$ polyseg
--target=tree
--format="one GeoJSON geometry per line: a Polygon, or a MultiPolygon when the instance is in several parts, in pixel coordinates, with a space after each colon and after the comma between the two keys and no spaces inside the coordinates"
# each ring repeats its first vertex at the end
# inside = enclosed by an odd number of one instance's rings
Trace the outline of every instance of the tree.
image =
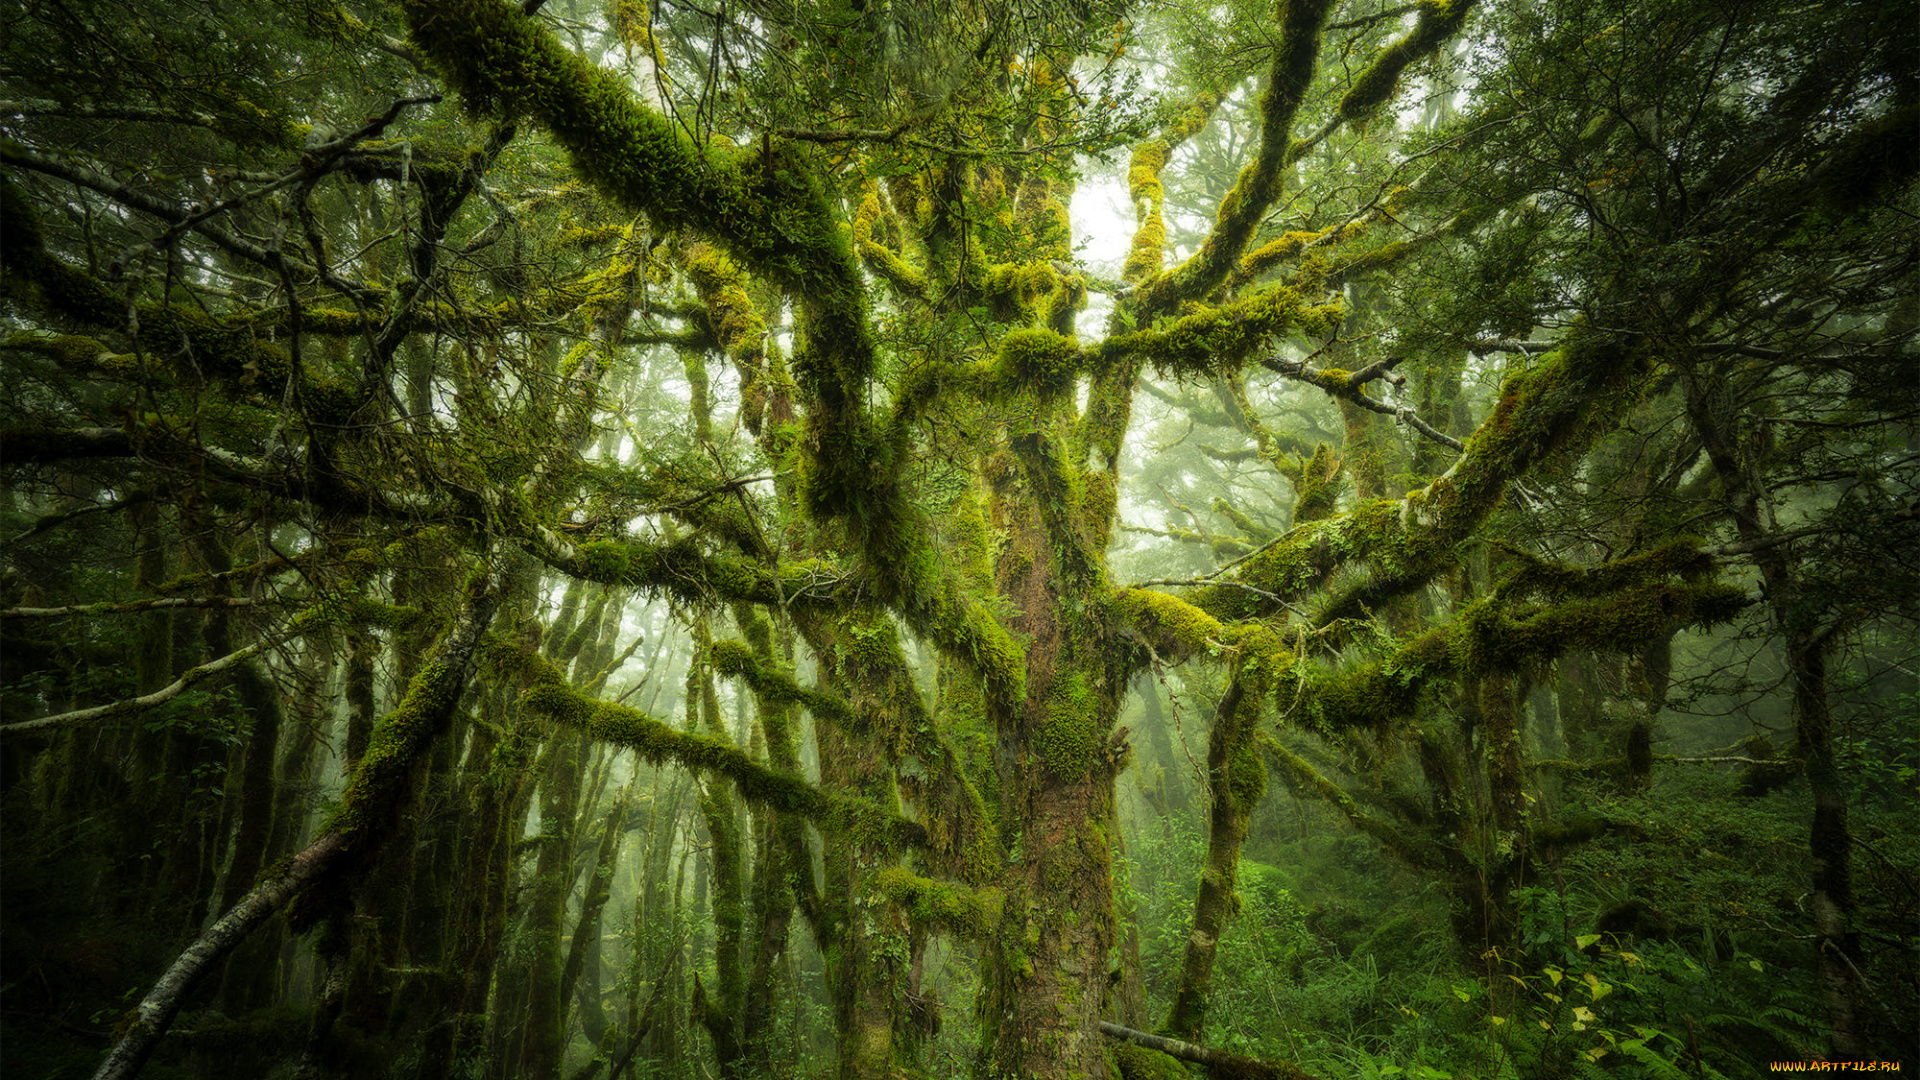
{"type": "Polygon", "coordinates": [[[1852,38],[1809,46],[1805,13],[1775,3],[1407,6],[1286,0],[1205,26],[1120,4],[612,6],[604,13],[484,0],[409,0],[371,9],[311,3],[283,35],[251,4],[181,18],[34,6],[14,40],[1,226],[15,395],[2,439],[16,525],[8,617],[86,620],[28,643],[9,681],[76,682],[111,617],[134,671],[71,701],[52,686],[15,691],[4,736],[24,750],[34,820],[65,826],[116,800],[153,863],[108,891],[161,898],[163,932],[193,938],[210,901],[224,911],[148,996],[101,1075],[130,1075],[210,968],[275,911],[315,939],[322,974],[301,1068],[349,1073],[405,1044],[436,1077],[484,1054],[502,1074],[561,1076],[575,1014],[614,1073],[700,1028],[723,1076],[777,1073],[795,914],[817,952],[843,1077],[914,1068],[939,1014],[923,972],[935,935],[976,951],[979,1070],[996,1077],[1152,1075],[1158,1051],[1279,1076],[1302,1072],[1205,1049],[1221,948],[1240,910],[1240,860],[1271,766],[1451,890],[1461,945],[1515,954],[1521,889],[1561,850],[1609,831],[1545,813],[1527,702],[1569,657],[1632,676],[1619,777],[1645,787],[1677,632],[1728,623],[1756,604],[1739,575],[1756,570],[1795,695],[1796,753],[1815,795],[1815,934],[1836,1054],[1869,1050],[1825,660],[1845,634],[1912,609],[1911,576],[1882,560],[1912,537],[1912,320],[1915,33],[1889,4],[1848,4],[1852,38]],[[1182,663],[1216,668],[1200,788],[1208,836],[1161,1040],[1105,1022],[1123,936],[1115,900],[1117,781],[1134,757],[1121,709],[1144,674],[1182,663]],[[626,1023],[577,1003],[622,838],[642,762],[693,770],[695,789],[655,789],[646,885],[692,908],[684,943],[636,944],[626,1023]],[[269,798],[302,771],[274,678],[322,695],[340,665],[350,774],[304,848],[269,798]],[[1125,152],[1135,231],[1117,273],[1076,262],[1070,207],[1088,161],[1125,152]],[[614,694],[630,597],[667,601],[682,640],[647,678],[683,688],[680,723],[614,694]],[[1164,459],[1158,492],[1130,483],[1135,433],[1164,408],[1237,443],[1164,459]],[[1171,509],[1154,537],[1208,548],[1201,565],[1122,547],[1123,523],[1160,496],[1171,509]],[[1617,432],[1658,416],[1681,469],[1656,470],[1617,432]],[[175,713],[199,684],[234,702],[216,723],[175,713]],[[194,778],[224,769],[225,797],[193,810],[194,778]],[[689,894],[665,881],[673,852],[694,863],[689,894]]]}

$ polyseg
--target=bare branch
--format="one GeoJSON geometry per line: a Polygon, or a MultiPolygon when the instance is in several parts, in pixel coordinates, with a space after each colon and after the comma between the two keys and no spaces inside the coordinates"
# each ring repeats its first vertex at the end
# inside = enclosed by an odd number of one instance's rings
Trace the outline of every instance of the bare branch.
{"type": "Polygon", "coordinates": [[[37,618],[51,618],[132,613],[171,609],[216,608],[237,608],[284,602],[277,598],[203,597],[153,598],[152,599],[119,603],[104,603],[47,608],[23,607],[0,609],[0,619],[37,618]]]}
{"type": "Polygon", "coordinates": [[[240,664],[293,635],[291,630],[235,651],[213,661],[188,670],[174,682],[153,693],[100,706],[23,721],[0,725],[0,738],[29,734],[56,727],[106,719],[111,717],[142,712],[155,708],[177,697],[198,682],[240,664]]]}

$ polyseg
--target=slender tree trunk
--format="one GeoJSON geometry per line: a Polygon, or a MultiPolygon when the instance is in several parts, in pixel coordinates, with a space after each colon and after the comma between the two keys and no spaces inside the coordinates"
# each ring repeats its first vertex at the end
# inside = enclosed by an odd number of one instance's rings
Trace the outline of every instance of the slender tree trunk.
{"type": "Polygon", "coordinates": [[[1814,923],[1816,959],[1827,1008],[1831,1052],[1836,1059],[1862,1059],[1872,1056],[1865,1039],[1866,991],[1859,974],[1857,935],[1851,925],[1855,900],[1852,888],[1850,810],[1846,785],[1837,765],[1826,663],[1830,634],[1818,621],[1830,601],[1809,595],[1787,545],[1766,543],[1772,531],[1771,495],[1761,483],[1761,463],[1742,450],[1724,388],[1710,387],[1691,377],[1685,381],[1688,411],[1719,479],[1728,510],[1742,540],[1757,544],[1754,559],[1780,641],[1790,682],[1795,726],[1796,754],[1803,762],[1814,804],[1809,841],[1812,869],[1809,903],[1814,923]]]}
{"type": "Polygon", "coordinates": [[[1249,815],[1265,791],[1265,768],[1250,744],[1262,711],[1264,681],[1250,689],[1237,669],[1215,710],[1210,731],[1208,764],[1210,805],[1208,849],[1194,905],[1193,924],[1186,945],[1181,979],[1169,1015],[1168,1032],[1190,1042],[1202,1039],[1211,998],[1213,970],[1220,943],[1241,904],[1236,894],[1239,855],[1246,836],[1249,815]]]}

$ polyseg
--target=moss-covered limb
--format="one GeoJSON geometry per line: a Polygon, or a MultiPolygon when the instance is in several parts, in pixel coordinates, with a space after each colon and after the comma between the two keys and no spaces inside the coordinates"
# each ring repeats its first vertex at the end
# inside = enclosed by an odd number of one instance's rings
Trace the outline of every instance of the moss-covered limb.
{"type": "Polygon", "coordinates": [[[1618,835],[1638,838],[1646,836],[1647,828],[1643,823],[1629,820],[1625,821],[1596,816],[1543,824],[1534,829],[1532,839],[1536,856],[1571,849],[1611,835],[1618,835]]]}
{"type": "MultiPolygon", "coordinates": [[[[477,297],[466,297],[458,305],[435,300],[417,292],[403,313],[389,313],[376,304],[364,311],[302,306],[299,313],[301,332],[309,336],[361,338],[392,324],[407,333],[438,333],[463,337],[498,337],[516,330],[549,332],[573,315],[605,298],[608,267],[601,266],[575,283],[489,302],[477,297]]],[[[659,327],[622,332],[621,341],[632,345],[657,344],[692,349],[720,349],[721,342],[702,307],[660,305],[655,313],[684,321],[680,329],[659,327]]],[[[287,325],[291,314],[286,307],[268,307],[229,316],[229,322],[274,332],[287,325]]]]}
{"type": "Polygon", "coordinates": [[[1145,588],[1125,588],[1115,591],[1110,607],[1133,632],[1148,643],[1163,658],[1171,661],[1219,648],[1227,636],[1227,626],[1203,610],[1177,596],[1145,588]]]}
{"type": "Polygon", "coordinates": [[[801,685],[791,674],[768,665],[746,642],[721,640],[713,643],[710,658],[716,673],[743,678],[756,694],[767,701],[802,706],[819,721],[831,724],[854,735],[866,736],[874,733],[870,719],[857,714],[844,698],[831,692],[801,685]]]}
{"type": "Polygon", "coordinates": [[[890,215],[878,186],[868,180],[863,189],[861,202],[853,221],[853,243],[864,264],[877,275],[890,283],[901,296],[922,306],[931,306],[932,300],[928,293],[925,275],[875,235],[877,230],[890,215]]]}
{"type": "MultiPolygon", "coordinates": [[[[154,585],[154,592],[165,594],[203,591],[229,581],[244,581],[276,574],[314,563],[324,549],[315,548],[291,557],[277,556],[226,571],[189,574],[154,585]]],[[[365,564],[366,560],[357,560],[365,564]]]]}
{"type": "MultiPolygon", "coordinates": [[[[137,299],[130,306],[138,325],[129,328],[129,300],[81,270],[45,250],[38,224],[23,195],[12,182],[0,176],[0,262],[8,295],[59,320],[128,333],[156,360],[164,359],[175,379],[192,386],[209,381],[241,396],[250,393],[256,384],[281,390],[295,374],[298,397],[311,420],[345,425],[358,401],[350,383],[303,364],[297,370],[287,352],[259,338],[251,328],[226,322],[195,307],[137,299]]],[[[89,362],[101,364],[101,353],[89,362]]]]}
{"type": "Polygon", "coordinates": [[[283,633],[262,640],[185,671],[175,681],[148,694],[99,706],[0,725],[0,738],[9,738],[71,725],[97,721],[117,716],[138,714],[158,707],[175,698],[193,686],[223,672],[238,668],[265,650],[286,640],[291,634],[283,633]]]}
{"type": "Polygon", "coordinates": [[[1237,1080],[1319,1080],[1315,1076],[1290,1063],[1256,1059],[1165,1036],[1140,1031],[1102,1020],[1099,1025],[1101,1034],[1185,1061],[1207,1066],[1214,1077],[1231,1077],[1237,1080]]]}
{"type": "Polygon", "coordinates": [[[1105,580],[1104,538],[1091,537],[1081,512],[1083,477],[1058,440],[1034,431],[1013,435],[1008,444],[1033,495],[1038,517],[1058,560],[1058,569],[1064,588],[1079,595],[1102,587],[1105,580]]]}
{"type": "Polygon", "coordinates": [[[1713,582],[1671,584],[1642,578],[1642,583],[1585,599],[1542,605],[1503,602],[1493,597],[1469,604],[1455,620],[1405,641],[1383,660],[1310,675],[1297,718],[1307,726],[1329,733],[1358,728],[1380,730],[1417,710],[1422,695],[1441,682],[1493,673],[1512,673],[1578,649],[1615,652],[1630,651],[1680,626],[1716,624],[1728,620],[1751,602],[1739,587],[1713,582]]]}
{"type": "MultiPolygon", "coordinates": [[[[1273,594],[1294,599],[1322,585],[1341,567],[1363,564],[1370,573],[1330,600],[1319,614],[1323,622],[1349,616],[1420,587],[1452,563],[1454,546],[1467,538],[1495,508],[1509,485],[1552,455],[1570,451],[1615,421],[1641,367],[1626,337],[1579,327],[1560,347],[1525,372],[1509,377],[1491,414],[1469,438],[1460,457],[1444,476],[1400,499],[1365,503],[1339,516],[1306,525],[1240,565],[1237,579],[1273,594]]],[[[1223,585],[1197,594],[1193,601],[1222,617],[1267,613],[1278,606],[1249,592],[1223,585]]]]}
{"type": "MultiPolygon", "coordinates": [[[[576,492],[584,504],[577,513],[589,519],[574,535],[578,538],[594,533],[597,521],[621,521],[649,512],[667,515],[741,553],[763,561],[772,561],[774,553],[743,495],[744,489],[765,477],[735,477],[682,462],[661,463],[650,467],[631,467],[600,461],[574,461],[552,474],[555,488],[576,492]]],[[[699,431],[699,412],[695,413],[695,431],[699,431]]],[[[694,374],[705,377],[703,364],[694,374]]]]}
{"type": "Polygon", "coordinates": [[[1355,236],[1366,227],[1362,222],[1354,222],[1343,226],[1330,226],[1324,229],[1289,231],[1263,244],[1242,257],[1229,278],[1229,285],[1242,285],[1255,280],[1276,266],[1298,258],[1309,250],[1329,244],[1342,242],[1355,236]]]}
{"type": "Polygon", "coordinates": [[[1419,5],[1419,16],[1414,27],[1406,34],[1385,46],[1358,75],[1326,124],[1312,135],[1289,146],[1286,161],[1297,161],[1321,141],[1345,124],[1369,119],[1391,99],[1408,67],[1433,52],[1459,32],[1474,4],[1474,0],[1427,0],[1419,5]]]}
{"type": "Polygon", "coordinates": [[[1275,534],[1274,530],[1258,523],[1223,497],[1215,497],[1210,503],[1210,508],[1233,523],[1252,544],[1260,544],[1271,540],[1275,534]]]}
{"type": "Polygon", "coordinates": [[[1207,92],[1196,96],[1157,137],[1138,144],[1130,156],[1128,172],[1129,197],[1134,207],[1136,231],[1122,270],[1122,282],[1136,284],[1160,270],[1165,251],[1164,190],[1160,177],[1174,150],[1203,128],[1222,100],[1222,94],[1207,92]]]}
{"type": "Polygon", "coordinates": [[[543,659],[508,642],[489,649],[489,662],[500,671],[521,680],[526,687],[521,700],[527,708],[554,721],[585,730],[592,737],[631,749],[652,764],[671,763],[728,778],[747,802],[801,815],[829,827],[838,824],[859,828],[887,846],[924,848],[930,841],[925,827],[866,802],[820,791],[800,777],[763,766],[729,740],[680,731],[634,708],[587,697],[570,686],[560,670],[543,659]]]}
{"type": "Polygon", "coordinates": [[[1059,403],[1073,391],[1077,375],[1089,364],[1089,357],[1070,339],[1048,328],[1026,327],[1004,335],[991,356],[981,360],[918,364],[908,369],[895,387],[885,438],[891,444],[904,445],[917,425],[927,418],[944,401],[968,399],[1010,404],[1024,400],[1046,404],[1059,403]]]}
{"type": "Polygon", "coordinates": [[[1121,450],[1131,418],[1135,389],[1140,380],[1141,358],[1132,355],[1097,370],[1088,387],[1088,405],[1069,443],[1074,461],[1085,461],[1091,455],[1094,460],[1082,490],[1081,512],[1092,544],[1103,552],[1110,546],[1118,519],[1121,450]]]}
{"type": "Polygon", "coordinates": [[[91,458],[135,458],[192,471],[198,480],[211,481],[204,490],[217,502],[267,498],[308,507],[318,506],[347,516],[405,522],[446,519],[454,514],[454,508],[428,495],[363,487],[334,472],[325,476],[305,462],[282,462],[246,457],[201,442],[191,419],[148,414],[126,428],[0,428],[0,455],[11,464],[41,464],[91,458]]]}
{"type": "Polygon", "coordinates": [[[1359,830],[1374,839],[1405,864],[1417,868],[1437,871],[1447,869],[1448,863],[1442,852],[1406,836],[1389,823],[1366,813],[1355,798],[1321,773],[1302,757],[1270,738],[1261,738],[1259,747],[1268,760],[1293,786],[1334,806],[1359,830]]]}
{"type": "Polygon", "coordinates": [[[1261,700],[1294,674],[1295,651],[1276,629],[1260,621],[1224,623],[1180,597],[1148,588],[1130,587],[1112,590],[1107,601],[1109,613],[1123,624],[1130,633],[1146,643],[1162,659],[1175,660],[1198,654],[1228,653],[1236,657],[1237,678],[1257,685],[1251,708],[1259,708],[1261,700]]]}
{"type": "Polygon", "coordinates": [[[891,619],[875,613],[831,621],[809,617],[795,620],[821,664],[824,679],[841,691],[835,697],[846,702],[849,726],[828,725],[839,745],[877,750],[898,767],[901,757],[912,755],[918,768],[896,770],[906,775],[885,779],[889,793],[894,786],[920,809],[920,816],[929,822],[929,852],[940,872],[974,883],[986,880],[999,863],[998,829],[982,795],[925,702],[913,670],[901,648],[897,627],[891,619]],[[840,737],[857,734],[858,743],[840,737]]]}
{"type": "Polygon", "coordinates": [[[918,925],[937,928],[968,942],[982,942],[994,932],[1000,920],[1004,894],[995,887],[973,888],[931,880],[894,865],[882,870],[871,881],[882,896],[901,907],[910,919],[918,925]]]}
{"type": "Polygon", "coordinates": [[[477,575],[469,584],[467,599],[432,656],[421,666],[398,706],[379,721],[326,829],[340,832],[355,851],[373,843],[377,830],[385,824],[387,811],[399,802],[408,769],[430,740],[444,730],[476,664],[481,641],[490,623],[497,603],[494,584],[484,575],[477,575]]]}
{"type": "Polygon", "coordinates": [[[1229,303],[1204,307],[1150,328],[1109,336],[1092,351],[1100,363],[1113,363],[1128,354],[1136,354],[1162,374],[1189,377],[1221,374],[1237,366],[1234,358],[1243,357],[1275,335],[1292,332],[1312,336],[1326,335],[1339,325],[1345,310],[1339,302],[1313,304],[1307,299],[1318,287],[1316,282],[1304,281],[1298,286],[1278,284],[1229,303]]]}
{"type": "Polygon", "coordinates": [[[1490,599],[1470,605],[1449,627],[1451,662],[1462,672],[1513,672],[1530,663],[1554,659],[1573,649],[1613,652],[1628,652],[1679,626],[1710,626],[1728,621],[1752,603],[1744,589],[1731,584],[1705,582],[1694,584],[1649,583],[1621,589],[1592,599],[1569,600],[1539,608],[1502,605],[1490,599]]]}
{"type": "Polygon", "coordinates": [[[1215,223],[1199,250],[1180,266],[1146,279],[1133,296],[1135,316],[1145,323],[1177,309],[1182,302],[1202,300],[1225,280],[1248,246],[1260,221],[1281,193],[1294,122],[1314,83],[1323,28],[1333,0],[1282,0],[1277,6],[1277,39],[1265,89],[1259,101],[1260,145],[1254,160],[1246,165],[1217,210],[1215,223]]]}
{"type": "Polygon", "coordinates": [[[802,163],[775,149],[770,158],[758,150],[736,153],[699,147],[678,125],[641,104],[620,77],[573,53],[539,22],[500,0],[412,0],[402,5],[413,42],[476,113],[528,116],[545,127],[568,153],[575,170],[587,182],[624,205],[676,222],[715,240],[746,268],[805,298],[814,347],[837,398],[856,394],[872,374],[874,355],[867,328],[864,286],[830,200],[802,163]]]}
{"type": "Polygon", "coordinates": [[[1295,488],[1296,500],[1293,509],[1293,519],[1296,524],[1305,524],[1333,517],[1345,488],[1342,462],[1326,444],[1319,444],[1310,457],[1283,471],[1295,488]]]}
{"type": "Polygon", "coordinates": [[[1592,566],[1583,566],[1545,559],[1515,547],[1502,545],[1502,554],[1520,565],[1496,583],[1489,596],[1507,600],[1535,599],[1550,600],[1598,598],[1653,579],[1674,575],[1692,584],[1709,580],[1717,571],[1717,562],[1713,553],[1702,549],[1697,540],[1682,538],[1643,553],[1612,560],[1592,566]]]}
{"type": "Polygon", "coordinates": [[[1185,946],[1180,980],[1168,1012],[1167,1031],[1186,1040],[1203,1038],[1212,1000],[1212,981],[1219,945],[1241,905],[1236,894],[1240,853],[1246,838],[1249,816],[1266,791],[1266,771],[1253,744],[1265,703],[1277,681],[1291,668],[1290,659],[1279,647],[1278,637],[1264,627],[1248,627],[1229,681],[1210,721],[1207,764],[1209,806],[1207,851],[1195,897],[1191,930],[1185,946]]]}
{"type": "MultiPolygon", "coordinates": [[[[1288,432],[1275,431],[1265,423],[1249,397],[1243,373],[1237,369],[1222,373],[1211,381],[1211,389],[1220,404],[1225,423],[1254,439],[1257,455],[1285,473],[1289,454],[1307,455],[1312,453],[1314,445],[1288,432]]],[[[1221,451],[1211,451],[1203,447],[1210,457],[1224,459],[1221,451]]]]}
{"type": "Polygon", "coordinates": [[[131,613],[168,609],[236,608],[285,603],[287,598],[270,596],[257,598],[225,596],[156,598],[123,602],[107,602],[49,608],[31,607],[16,607],[0,609],[0,620],[26,618],[51,618],[131,613]]]}
{"type": "Polygon", "coordinates": [[[1219,559],[1225,561],[1240,557],[1257,550],[1255,546],[1240,539],[1181,528],[1155,529],[1143,526],[1119,525],[1121,531],[1143,535],[1156,536],[1207,547],[1219,559]]]}
{"type": "MultiPolygon", "coordinates": [[[[269,249],[203,219],[206,211],[191,215],[176,202],[148,193],[130,184],[82,167],[34,153],[14,141],[0,146],[0,164],[51,176],[97,193],[124,206],[164,222],[176,229],[191,227],[193,231],[234,256],[270,270],[285,268],[307,278],[321,275],[320,268],[276,249],[269,249]]],[[[348,291],[364,302],[378,304],[385,298],[386,291],[357,282],[342,280],[348,291]]],[[[17,255],[12,241],[1,241],[10,260],[17,255]]],[[[14,209],[7,210],[7,226],[15,228],[14,209]]],[[[37,232],[31,242],[38,246],[37,232]]],[[[10,181],[0,186],[12,187],[10,181]]]]}
{"type": "Polygon", "coordinates": [[[769,566],[753,558],[705,553],[692,541],[656,542],[597,540],[575,545],[544,526],[535,526],[525,544],[527,551],[554,569],[575,577],[604,584],[663,591],[697,604],[736,600],[776,606],[796,605],[832,611],[855,604],[861,592],[858,579],[812,561],[769,566]]]}
{"type": "Polygon", "coordinates": [[[98,375],[137,385],[171,385],[173,380],[166,371],[144,365],[138,355],[116,352],[97,339],[80,335],[58,334],[41,331],[22,331],[10,335],[0,342],[0,347],[41,356],[56,363],[69,374],[98,375]]]}
{"type": "Polygon", "coordinates": [[[764,346],[768,328],[745,286],[740,268],[713,245],[703,242],[687,245],[682,261],[722,351],[743,372],[758,372],[764,365],[764,346]]]}
{"type": "Polygon", "coordinates": [[[328,832],[291,859],[285,868],[270,874],[196,939],[169,967],[122,1024],[119,1037],[95,1073],[96,1080],[130,1080],[137,1075],[171,1025],[185,999],[208,973],[232,953],[251,932],[265,923],[300,890],[331,871],[345,844],[339,833],[328,832]]]}

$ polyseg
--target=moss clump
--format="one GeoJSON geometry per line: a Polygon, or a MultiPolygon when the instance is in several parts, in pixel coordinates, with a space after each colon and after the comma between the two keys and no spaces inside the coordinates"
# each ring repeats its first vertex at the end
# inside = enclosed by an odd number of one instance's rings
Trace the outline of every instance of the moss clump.
{"type": "Polygon", "coordinates": [[[1055,401],[1072,390],[1082,359],[1081,351],[1073,342],[1050,330],[1030,328],[1012,331],[1001,341],[996,353],[993,371],[993,385],[1004,393],[1025,389],[1043,401],[1055,401]]]}
{"type": "Polygon", "coordinates": [[[1087,775],[1099,762],[1108,731],[1101,705],[1084,675],[1076,671],[1057,678],[1050,689],[1045,702],[1042,721],[1034,744],[1044,765],[1057,776],[1069,778],[1087,775]]]}
{"type": "Polygon", "coordinates": [[[1171,659],[1206,650],[1224,636],[1224,626],[1217,618],[1186,600],[1159,591],[1144,589],[1122,589],[1114,598],[1112,610],[1163,655],[1171,659]]]}
{"type": "Polygon", "coordinates": [[[883,869],[872,879],[875,886],[883,896],[901,906],[916,924],[941,928],[965,940],[979,942],[988,941],[1000,920],[1004,898],[998,889],[967,890],[932,881],[896,866],[883,869]]]}

